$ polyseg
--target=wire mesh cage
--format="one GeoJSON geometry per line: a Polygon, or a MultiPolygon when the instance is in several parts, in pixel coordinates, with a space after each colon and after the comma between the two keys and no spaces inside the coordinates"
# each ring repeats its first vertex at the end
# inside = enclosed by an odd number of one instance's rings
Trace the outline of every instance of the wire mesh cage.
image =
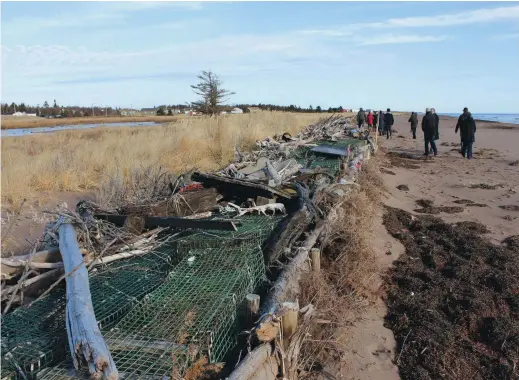
{"type": "MultiPolygon", "coordinates": [[[[269,216],[247,215],[237,219],[243,224],[236,231],[202,230],[188,232],[173,239],[167,244],[147,254],[110,263],[90,273],[89,279],[95,316],[114,356],[115,363],[124,369],[128,362],[134,363],[125,372],[145,373],[152,370],[143,367],[155,366],[160,370],[174,370],[173,357],[178,364],[178,372],[184,371],[193,360],[192,345],[179,344],[174,328],[164,337],[155,330],[165,323],[164,318],[180,318],[180,314],[176,314],[164,306],[156,308],[162,304],[189,314],[189,307],[195,305],[199,316],[211,311],[216,315],[225,315],[227,319],[209,318],[210,322],[194,319],[199,329],[186,331],[194,340],[207,342],[202,345],[208,360],[220,360],[234,345],[234,333],[236,329],[236,305],[242,299],[240,291],[253,291],[263,277],[265,272],[261,247],[281,220],[283,216],[269,216]],[[154,351],[142,346],[142,342],[153,336],[157,336],[155,343],[160,349],[154,351]],[[148,320],[154,325],[144,324],[141,331],[136,324],[132,329],[132,317],[138,321],[148,320]],[[194,256],[197,263],[187,261],[194,256]],[[194,292],[194,288],[200,289],[199,293],[194,292]]],[[[28,307],[21,307],[2,318],[2,379],[32,377],[38,374],[38,378],[79,378],[82,372],[71,374],[66,357],[68,350],[65,323],[66,294],[64,288],[60,288],[28,307]]]]}

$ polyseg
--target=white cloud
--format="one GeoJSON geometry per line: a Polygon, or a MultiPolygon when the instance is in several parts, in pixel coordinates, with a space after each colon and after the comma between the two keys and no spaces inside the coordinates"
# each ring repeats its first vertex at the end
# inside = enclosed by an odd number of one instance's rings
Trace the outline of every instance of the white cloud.
{"type": "Polygon", "coordinates": [[[8,20],[2,20],[2,32],[12,36],[25,35],[29,35],[36,32],[40,33],[47,29],[86,28],[92,28],[104,26],[111,26],[124,24],[129,17],[139,12],[163,8],[177,8],[184,11],[197,11],[202,9],[202,3],[198,2],[187,2],[183,1],[165,2],[149,2],[141,1],[131,2],[124,1],[120,2],[103,2],[85,3],[84,9],[77,10],[74,12],[66,12],[57,14],[52,16],[38,17],[28,17],[24,16],[18,17],[8,20]]]}
{"type": "Polygon", "coordinates": [[[393,35],[390,34],[386,35],[382,35],[369,37],[361,39],[360,45],[382,45],[395,44],[418,43],[439,42],[447,39],[447,36],[438,36],[416,35],[393,35]]]}
{"type": "Polygon", "coordinates": [[[384,25],[396,27],[436,27],[462,25],[480,23],[496,22],[510,20],[510,21],[519,20],[519,6],[515,6],[511,7],[505,7],[481,9],[458,13],[430,16],[389,19],[384,25]]]}
{"type": "Polygon", "coordinates": [[[496,40],[510,40],[519,39],[519,33],[511,33],[507,34],[501,34],[492,36],[491,39],[496,40]]]}
{"type": "Polygon", "coordinates": [[[458,13],[447,14],[416,17],[394,18],[381,22],[368,22],[351,24],[334,28],[313,29],[300,31],[302,34],[313,35],[318,35],[332,37],[341,37],[348,36],[355,32],[364,31],[368,29],[399,28],[443,27],[472,24],[498,22],[515,21],[519,21],[519,6],[505,7],[482,9],[458,13]]]}

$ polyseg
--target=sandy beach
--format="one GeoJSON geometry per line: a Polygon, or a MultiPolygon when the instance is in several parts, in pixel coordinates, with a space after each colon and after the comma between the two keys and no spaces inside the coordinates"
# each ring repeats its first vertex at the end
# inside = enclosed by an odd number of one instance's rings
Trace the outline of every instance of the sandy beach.
{"type": "MultiPolygon", "coordinates": [[[[519,156],[516,143],[519,139],[519,125],[477,121],[476,141],[474,145],[474,160],[464,159],[459,152],[459,134],[454,133],[457,118],[440,117],[440,139],[437,143],[439,153],[437,157],[427,159],[423,158],[424,146],[423,134],[419,128],[416,141],[412,139],[407,116],[396,116],[393,136],[391,140],[378,136],[380,150],[378,156],[381,161],[381,171],[389,192],[384,202],[385,206],[403,210],[417,216],[423,215],[423,208],[416,203],[421,200],[431,200],[434,207],[440,207],[433,216],[438,217],[447,223],[468,222],[478,222],[487,227],[488,233],[484,235],[501,248],[503,239],[519,234],[519,156]]],[[[389,311],[382,296],[375,307],[348,332],[342,374],[349,380],[399,380],[402,374],[394,363],[402,352],[402,348],[397,348],[393,331],[389,330],[386,320],[389,311]]],[[[403,244],[389,233],[382,221],[383,209],[375,217],[375,233],[377,237],[374,243],[381,267],[381,275],[375,275],[374,280],[381,284],[387,271],[394,267],[394,263],[406,250],[403,244]]]]}

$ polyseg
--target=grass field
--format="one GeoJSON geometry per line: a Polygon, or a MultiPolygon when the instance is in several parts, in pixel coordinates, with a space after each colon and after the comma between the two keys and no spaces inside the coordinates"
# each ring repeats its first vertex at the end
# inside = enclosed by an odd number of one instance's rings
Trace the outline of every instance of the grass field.
{"type": "Polygon", "coordinates": [[[246,150],[252,148],[256,140],[279,133],[288,132],[294,134],[304,127],[328,115],[273,112],[261,112],[241,115],[228,115],[217,117],[181,118],[178,122],[160,126],[142,127],[100,128],[89,130],[63,131],[45,135],[2,138],[2,199],[4,206],[16,209],[24,197],[29,200],[44,199],[45,194],[67,191],[90,191],[98,189],[103,182],[118,175],[127,178],[134,169],[161,165],[168,170],[178,173],[195,167],[204,170],[214,170],[224,166],[234,159],[234,145],[246,150]]]}
{"type": "Polygon", "coordinates": [[[49,119],[31,116],[26,117],[22,116],[1,116],[1,129],[37,128],[38,127],[51,127],[67,125],[92,124],[117,123],[126,122],[154,122],[161,123],[177,121],[185,117],[184,115],[178,115],[174,116],[147,116],[125,117],[87,117],[67,118],[49,119]]]}

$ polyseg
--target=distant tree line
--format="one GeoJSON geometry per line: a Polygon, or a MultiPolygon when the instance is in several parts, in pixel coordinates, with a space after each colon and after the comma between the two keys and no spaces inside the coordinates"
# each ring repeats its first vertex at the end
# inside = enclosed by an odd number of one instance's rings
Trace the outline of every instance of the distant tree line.
{"type": "MultiPolygon", "coordinates": [[[[80,117],[103,116],[121,116],[121,108],[103,107],[64,106],[60,105],[54,100],[51,106],[47,100],[41,106],[26,105],[24,102],[17,104],[14,102],[10,104],[6,103],[1,104],[1,115],[10,115],[16,112],[24,112],[28,114],[35,114],[42,117],[80,117]]],[[[333,113],[343,112],[342,106],[323,109],[319,106],[314,107],[311,104],[308,108],[303,108],[295,105],[283,106],[271,104],[260,104],[237,104],[232,106],[228,105],[218,105],[217,110],[230,112],[235,107],[241,108],[245,113],[250,112],[248,108],[256,108],[266,111],[271,111],[311,113],[320,113],[324,112],[333,113]]],[[[158,116],[173,115],[178,111],[183,112],[194,109],[200,110],[206,106],[198,104],[198,107],[191,104],[175,104],[155,106],[149,110],[154,110],[158,116]]],[[[206,112],[211,113],[211,108],[206,108],[206,112]]]]}
{"type": "Polygon", "coordinates": [[[1,115],[10,115],[19,112],[24,112],[28,114],[35,114],[42,117],[79,117],[102,116],[121,116],[120,108],[104,107],[63,106],[58,104],[56,100],[54,100],[51,106],[48,101],[44,101],[42,106],[27,105],[23,102],[18,104],[14,103],[14,102],[10,104],[6,103],[1,104],[1,115]]]}
{"type": "Polygon", "coordinates": [[[242,108],[245,112],[249,112],[249,108],[257,108],[266,111],[296,112],[309,113],[320,113],[325,112],[332,113],[343,112],[344,110],[342,106],[336,107],[330,107],[326,110],[321,108],[321,106],[316,106],[315,108],[311,105],[307,108],[303,108],[299,106],[293,105],[286,106],[282,106],[270,104],[263,104],[244,104],[236,105],[236,107],[242,108]]]}

